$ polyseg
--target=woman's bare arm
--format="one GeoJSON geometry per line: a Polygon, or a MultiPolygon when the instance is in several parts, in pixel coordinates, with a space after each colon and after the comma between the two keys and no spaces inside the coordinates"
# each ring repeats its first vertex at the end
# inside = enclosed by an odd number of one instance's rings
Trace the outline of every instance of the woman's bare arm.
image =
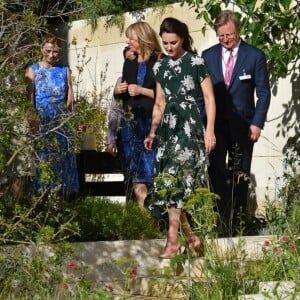
{"type": "Polygon", "coordinates": [[[164,95],[162,91],[161,87],[159,83],[157,83],[156,86],[156,96],[155,103],[153,108],[152,117],[152,123],[149,135],[148,136],[144,141],[144,145],[147,150],[152,150],[152,146],[156,133],[158,127],[161,122],[164,112],[166,104],[165,96],[164,95]]]}

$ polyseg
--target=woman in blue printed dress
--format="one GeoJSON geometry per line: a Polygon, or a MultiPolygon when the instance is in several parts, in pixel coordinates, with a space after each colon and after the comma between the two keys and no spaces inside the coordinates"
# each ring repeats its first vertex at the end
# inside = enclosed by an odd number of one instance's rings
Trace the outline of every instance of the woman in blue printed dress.
{"type": "MultiPolygon", "coordinates": [[[[144,139],[148,135],[151,125],[152,110],[154,103],[154,94],[156,83],[152,73],[152,68],[157,59],[161,49],[158,36],[147,22],[137,22],[128,26],[125,32],[128,46],[133,55],[125,60],[122,73],[122,79],[120,83],[116,84],[114,91],[115,98],[121,100],[124,112],[121,118],[120,127],[120,141],[118,149],[123,155],[127,170],[127,175],[133,184],[134,195],[138,203],[139,207],[143,208],[145,199],[148,193],[148,187],[152,183],[154,170],[154,162],[156,150],[155,145],[153,151],[146,151],[144,147],[144,139]]],[[[113,149],[116,145],[109,145],[113,149]]]]}
{"type": "Polygon", "coordinates": [[[189,247],[192,252],[202,250],[201,241],[192,230],[185,214],[182,210],[183,205],[196,188],[203,187],[208,187],[207,166],[207,153],[213,150],[215,146],[214,124],[215,116],[215,103],[212,83],[207,69],[203,61],[192,47],[192,39],[189,34],[187,25],[174,18],[165,18],[160,27],[160,34],[167,56],[156,63],[153,69],[157,81],[156,98],[152,118],[152,124],[150,132],[144,143],[147,150],[151,150],[156,134],[159,140],[159,146],[157,152],[157,161],[155,165],[154,198],[156,203],[168,208],[169,222],[168,235],[165,249],[160,258],[170,258],[176,255],[179,249],[178,233],[180,221],[188,241],[189,247]],[[207,127],[205,133],[197,102],[201,88],[205,99],[206,110],[208,117],[207,127]]]}
{"type": "Polygon", "coordinates": [[[28,67],[26,71],[26,76],[28,80],[28,90],[30,99],[39,115],[40,123],[40,127],[37,133],[37,138],[36,149],[38,158],[37,169],[37,176],[35,188],[41,194],[45,193],[47,194],[51,191],[56,191],[65,197],[78,192],[79,187],[76,163],[76,158],[74,150],[74,138],[70,127],[68,126],[67,121],[74,100],[71,82],[71,76],[69,68],[64,65],[58,64],[61,52],[61,41],[55,36],[51,34],[47,34],[43,40],[41,52],[42,52],[42,60],[28,67]]]}

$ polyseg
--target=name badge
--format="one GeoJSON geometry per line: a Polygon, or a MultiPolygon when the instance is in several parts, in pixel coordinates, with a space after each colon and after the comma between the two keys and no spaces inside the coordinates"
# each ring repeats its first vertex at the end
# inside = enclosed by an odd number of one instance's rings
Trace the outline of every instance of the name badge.
{"type": "Polygon", "coordinates": [[[251,79],[251,75],[249,73],[248,75],[245,75],[239,76],[240,81],[241,80],[246,80],[251,79]]]}
{"type": "Polygon", "coordinates": [[[250,74],[246,74],[245,70],[243,70],[243,75],[238,77],[240,78],[238,79],[243,80],[247,80],[251,79],[251,75],[250,74]]]}

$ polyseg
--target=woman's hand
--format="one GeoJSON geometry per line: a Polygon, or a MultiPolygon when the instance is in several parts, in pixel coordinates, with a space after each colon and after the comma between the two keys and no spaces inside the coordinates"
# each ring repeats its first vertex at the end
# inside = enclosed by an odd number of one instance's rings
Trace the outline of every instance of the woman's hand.
{"type": "Polygon", "coordinates": [[[115,88],[115,94],[120,94],[125,93],[128,89],[128,84],[125,80],[124,82],[122,82],[116,85],[115,88]]]}
{"type": "Polygon", "coordinates": [[[116,144],[108,144],[107,146],[107,150],[111,155],[115,157],[117,154],[117,148],[116,144]]]}
{"type": "Polygon", "coordinates": [[[128,92],[130,96],[135,96],[142,95],[143,93],[143,87],[135,84],[131,84],[129,85],[128,86],[128,92]]]}
{"type": "Polygon", "coordinates": [[[151,151],[152,149],[153,143],[155,138],[155,134],[150,134],[145,138],[144,142],[144,146],[146,150],[151,151]]]}
{"type": "Polygon", "coordinates": [[[209,153],[214,150],[214,149],[216,145],[216,138],[214,134],[215,133],[206,132],[205,135],[205,148],[207,153],[209,153]]]}

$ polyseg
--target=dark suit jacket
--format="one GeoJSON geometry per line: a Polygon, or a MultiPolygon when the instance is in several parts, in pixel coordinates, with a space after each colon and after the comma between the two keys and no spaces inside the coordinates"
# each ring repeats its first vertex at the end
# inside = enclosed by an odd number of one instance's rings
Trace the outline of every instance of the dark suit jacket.
{"type": "MultiPolygon", "coordinates": [[[[270,90],[268,74],[265,57],[263,52],[241,40],[229,88],[226,90],[222,68],[222,48],[221,44],[217,44],[206,50],[202,54],[212,79],[213,83],[217,109],[216,120],[216,129],[222,124],[222,120],[227,120],[232,124],[232,128],[242,125],[246,131],[250,124],[263,128],[270,101],[270,90]],[[255,100],[255,91],[257,98],[255,100]]],[[[203,110],[203,98],[200,102],[203,110]]]]}

